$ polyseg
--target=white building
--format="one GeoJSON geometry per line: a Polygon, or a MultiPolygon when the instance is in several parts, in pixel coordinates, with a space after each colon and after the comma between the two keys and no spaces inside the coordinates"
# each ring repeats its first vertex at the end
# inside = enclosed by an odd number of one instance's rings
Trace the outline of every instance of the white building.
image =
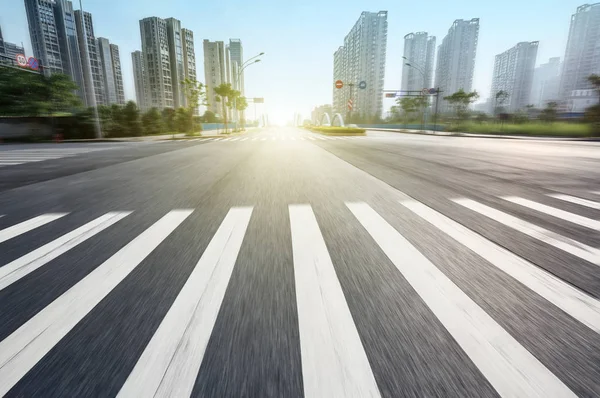
{"type": "Polygon", "coordinates": [[[592,88],[591,83],[586,79],[592,74],[600,74],[600,3],[586,4],[578,7],[576,13],[571,18],[570,30],[564,58],[559,93],[560,99],[565,100],[570,96],[573,91],[578,90],[592,88]]]}
{"type": "Polygon", "coordinates": [[[553,101],[559,102],[560,66],[561,68],[560,57],[553,57],[546,63],[539,65],[534,71],[531,95],[530,96],[530,103],[534,105],[537,108],[544,108],[548,102],[553,101]]]}
{"type": "Polygon", "coordinates": [[[450,110],[447,103],[441,97],[451,95],[461,89],[467,92],[471,92],[472,88],[476,54],[478,41],[479,27],[479,18],[468,20],[456,19],[438,48],[437,63],[435,77],[435,87],[439,87],[442,92],[440,96],[439,112],[447,112],[450,110]]]}
{"type": "Polygon", "coordinates": [[[97,40],[97,48],[102,71],[103,80],[105,92],[105,96],[106,104],[108,105],[117,103],[117,95],[113,65],[109,39],[99,37],[97,40]]]}
{"type": "Polygon", "coordinates": [[[342,80],[345,86],[341,89],[334,88],[333,97],[334,112],[344,115],[349,114],[347,103],[350,98],[353,102],[352,114],[364,119],[370,119],[376,117],[381,117],[383,108],[383,88],[385,73],[385,69],[387,38],[387,10],[377,12],[362,12],[360,17],[343,41],[344,45],[334,53],[334,62],[333,81],[342,80]],[[365,82],[365,88],[359,88],[360,82],[365,82]]]}
{"type": "Polygon", "coordinates": [[[420,91],[425,88],[431,88],[433,83],[433,73],[435,52],[436,36],[429,36],[427,32],[418,32],[416,33],[410,33],[404,36],[404,54],[401,89],[404,91],[420,91]]]}
{"type": "Polygon", "coordinates": [[[113,67],[113,71],[115,82],[117,101],[118,104],[125,104],[124,85],[123,86],[122,71],[120,57],[119,47],[114,44],[110,44],[111,58],[112,63],[113,67]]]}
{"type": "Polygon", "coordinates": [[[231,83],[230,72],[228,68],[229,62],[227,59],[227,51],[225,51],[225,45],[223,41],[218,41],[212,42],[205,39],[203,43],[205,80],[206,88],[207,109],[216,114],[222,114],[222,104],[216,101],[216,96],[214,88],[224,83],[231,83]]]}
{"type": "Polygon", "coordinates": [[[160,110],[167,108],[174,108],[174,99],[171,68],[171,60],[168,40],[167,25],[166,20],[156,17],[151,17],[140,20],[140,28],[142,43],[142,50],[144,65],[144,84],[146,96],[144,102],[145,108],[150,108],[154,107],[160,110]]]}
{"type": "Polygon", "coordinates": [[[80,9],[74,11],[78,39],[82,65],[84,86],[86,95],[86,106],[93,106],[94,100],[92,93],[95,93],[95,105],[102,105],[107,104],[102,67],[93,26],[92,15],[87,12],[82,13],[80,9]]]}
{"type": "Polygon", "coordinates": [[[131,53],[134,77],[134,81],[136,97],[136,102],[138,107],[143,111],[147,111],[149,108],[147,105],[146,101],[148,97],[145,80],[145,73],[144,60],[142,52],[138,50],[131,53]]]}
{"type": "Polygon", "coordinates": [[[194,45],[194,36],[192,31],[184,28],[182,30],[182,35],[183,39],[182,43],[183,47],[184,65],[184,75],[192,81],[197,81],[196,61],[194,45]]]}
{"type": "Polygon", "coordinates": [[[171,66],[170,65],[173,96],[173,103],[175,108],[187,106],[187,101],[184,84],[182,83],[185,79],[184,55],[183,50],[183,37],[182,33],[181,22],[174,18],[166,18],[169,51],[171,66]]]}
{"type": "Polygon", "coordinates": [[[599,98],[597,89],[583,89],[581,90],[576,90],[572,91],[570,96],[566,99],[566,106],[565,110],[568,112],[578,112],[582,113],[586,111],[586,109],[599,103],[599,98]]]}
{"type": "Polygon", "coordinates": [[[492,80],[492,87],[490,97],[494,102],[494,108],[500,105],[495,102],[497,93],[502,91],[508,94],[506,101],[502,105],[503,110],[512,114],[530,104],[530,97],[539,42],[535,41],[533,42],[521,42],[510,49],[500,54],[496,54],[492,80]]]}

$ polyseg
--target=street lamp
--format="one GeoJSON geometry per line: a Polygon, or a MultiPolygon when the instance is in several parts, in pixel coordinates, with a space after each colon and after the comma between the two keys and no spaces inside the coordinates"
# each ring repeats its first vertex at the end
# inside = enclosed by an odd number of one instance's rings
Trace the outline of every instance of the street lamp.
{"type": "MultiPolygon", "coordinates": [[[[266,53],[262,52],[257,55],[253,56],[243,63],[240,69],[237,73],[236,77],[236,81],[240,87],[240,94],[243,90],[243,89],[241,81],[241,75],[244,70],[246,68],[259,62],[261,62],[261,59],[256,59],[259,57],[264,55],[266,53]],[[249,62],[252,61],[254,62],[249,62]]],[[[237,109],[237,100],[238,99],[234,98],[234,107],[236,114],[236,119],[239,119],[239,113],[237,109]]],[[[236,124],[237,122],[239,120],[236,120],[236,124]]]]}

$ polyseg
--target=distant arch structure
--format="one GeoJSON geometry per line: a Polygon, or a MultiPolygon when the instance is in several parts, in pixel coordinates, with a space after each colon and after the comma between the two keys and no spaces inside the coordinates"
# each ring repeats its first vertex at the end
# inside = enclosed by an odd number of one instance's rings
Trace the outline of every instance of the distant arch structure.
{"type": "Polygon", "coordinates": [[[345,125],[344,122],[342,115],[340,113],[336,113],[333,118],[331,125],[333,126],[342,127],[345,125]]]}
{"type": "Polygon", "coordinates": [[[325,112],[321,115],[320,121],[319,119],[318,123],[320,126],[327,125],[331,125],[331,119],[329,113],[325,112]]]}

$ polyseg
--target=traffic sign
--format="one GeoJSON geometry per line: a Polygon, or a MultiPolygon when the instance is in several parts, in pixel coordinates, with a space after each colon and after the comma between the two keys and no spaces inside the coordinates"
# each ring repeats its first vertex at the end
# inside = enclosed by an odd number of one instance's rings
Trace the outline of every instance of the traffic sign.
{"type": "Polygon", "coordinates": [[[353,108],[353,100],[351,99],[349,99],[347,104],[348,108],[348,110],[352,110],[353,108]]]}
{"type": "Polygon", "coordinates": [[[264,98],[253,98],[253,102],[256,103],[264,103],[264,98]]]}
{"type": "Polygon", "coordinates": [[[429,90],[429,94],[433,94],[432,95],[437,93],[437,89],[435,88],[430,88],[429,90]]]}
{"type": "Polygon", "coordinates": [[[17,54],[16,56],[16,60],[19,66],[23,67],[27,66],[27,59],[24,54],[17,54]]]}
{"type": "Polygon", "coordinates": [[[361,81],[358,86],[360,90],[361,89],[366,89],[367,85],[366,81],[361,81]]]}
{"type": "Polygon", "coordinates": [[[425,88],[423,88],[422,93],[424,95],[430,94],[429,93],[429,89],[425,88]]]}
{"type": "Polygon", "coordinates": [[[335,86],[337,89],[341,89],[342,88],[344,84],[343,84],[342,80],[338,80],[335,82],[335,86]]]}
{"type": "Polygon", "coordinates": [[[33,57],[30,57],[27,62],[27,66],[31,69],[34,70],[38,70],[39,66],[39,64],[38,60],[33,57]]]}
{"type": "Polygon", "coordinates": [[[385,96],[387,98],[394,98],[396,97],[396,93],[386,93],[385,96]]]}

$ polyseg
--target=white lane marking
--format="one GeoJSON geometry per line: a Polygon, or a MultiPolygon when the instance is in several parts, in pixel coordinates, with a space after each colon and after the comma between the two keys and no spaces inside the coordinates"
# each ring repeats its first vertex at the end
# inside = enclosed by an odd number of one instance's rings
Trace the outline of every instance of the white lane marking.
{"type": "Polygon", "coordinates": [[[565,201],[584,206],[595,209],[600,209],[600,203],[593,201],[577,197],[561,194],[549,194],[548,196],[561,200],[565,201]]]}
{"type": "Polygon", "coordinates": [[[232,138],[231,141],[236,141],[240,140],[240,138],[232,138]]]}
{"type": "Polygon", "coordinates": [[[27,163],[29,162],[1,162],[0,160],[0,167],[7,166],[18,165],[22,164],[27,163]]]}
{"type": "Polygon", "coordinates": [[[232,138],[226,138],[222,140],[223,142],[232,140],[232,138]]]}
{"type": "Polygon", "coordinates": [[[243,138],[239,141],[244,141],[248,140],[248,137],[244,137],[246,138],[243,138]]]}
{"type": "Polygon", "coordinates": [[[311,136],[307,137],[309,139],[314,141],[316,139],[313,137],[309,137],[311,136]]]}
{"type": "Polygon", "coordinates": [[[117,222],[132,212],[110,212],[64,235],[17,259],[1,267],[0,268],[0,291],[13,283],[49,262],[117,222]]]}
{"type": "Polygon", "coordinates": [[[69,213],[47,213],[22,222],[13,226],[0,230],[0,243],[8,240],[20,235],[28,232],[34,229],[56,220],[68,214],[69,213]]]}
{"type": "Polygon", "coordinates": [[[252,207],[231,208],[166,315],[119,392],[118,397],[189,397],[191,393],[224,296],[252,214],[252,207]]]}
{"type": "Polygon", "coordinates": [[[306,397],[379,397],[380,393],[345,298],[316,219],[310,205],[290,205],[289,209],[299,326],[304,392],[306,397]]]}
{"type": "Polygon", "coordinates": [[[453,199],[454,202],[498,222],[516,230],[524,234],[560,249],[564,251],[594,264],[600,265],[600,250],[563,236],[508,214],[485,205],[469,199],[453,199]]]}
{"type": "Polygon", "coordinates": [[[600,334],[600,302],[584,293],[578,289],[520,257],[431,208],[417,201],[407,200],[400,203],[431,224],[490,263],[515,279],[571,316],[600,334]]]}
{"type": "Polygon", "coordinates": [[[366,203],[347,203],[348,207],[355,216],[401,273],[500,395],[506,397],[575,397],[576,395],[536,358],[505,330],[489,315],[471,299],[443,273],[366,203]]]}
{"type": "Polygon", "coordinates": [[[566,221],[592,229],[600,232],[600,221],[595,220],[549,206],[526,199],[517,197],[501,197],[505,200],[552,216],[566,221]]]}
{"type": "Polygon", "coordinates": [[[305,137],[300,137],[299,140],[305,141],[305,137]]]}
{"type": "Polygon", "coordinates": [[[193,210],[174,210],[167,214],[85,277],[6,338],[0,342],[0,396],[3,396],[37,363],[80,321],[133,270],[178,226],[191,214],[193,210]]]}

